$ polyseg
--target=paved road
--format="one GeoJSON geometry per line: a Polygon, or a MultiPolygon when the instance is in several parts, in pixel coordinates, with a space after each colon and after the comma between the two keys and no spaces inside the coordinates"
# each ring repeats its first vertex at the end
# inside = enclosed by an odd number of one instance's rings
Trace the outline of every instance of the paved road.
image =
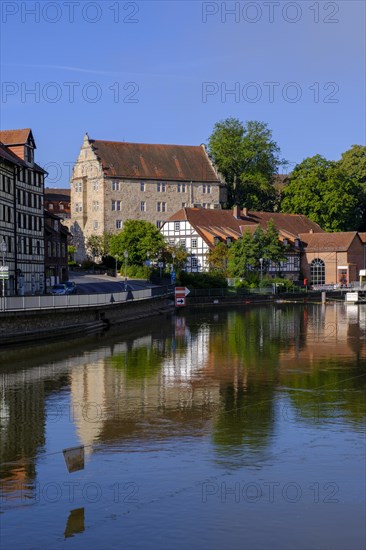
{"type": "Polygon", "coordinates": [[[125,283],[123,278],[119,277],[118,278],[102,275],[83,274],[74,272],[70,272],[69,280],[73,281],[77,284],[78,294],[85,294],[117,292],[121,292],[127,290],[140,290],[146,288],[150,288],[155,286],[143,280],[129,280],[125,283]]]}

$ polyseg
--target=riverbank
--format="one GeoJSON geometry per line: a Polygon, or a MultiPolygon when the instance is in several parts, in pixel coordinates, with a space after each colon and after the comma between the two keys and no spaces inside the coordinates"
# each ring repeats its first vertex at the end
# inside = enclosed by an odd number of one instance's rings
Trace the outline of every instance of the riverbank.
{"type": "Polygon", "coordinates": [[[99,306],[62,308],[52,310],[46,309],[0,312],[0,346],[37,341],[71,337],[76,338],[80,335],[102,330],[112,326],[149,317],[162,315],[174,311],[174,303],[171,296],[165,295],[142,300],[128,301],[99,306]]]}

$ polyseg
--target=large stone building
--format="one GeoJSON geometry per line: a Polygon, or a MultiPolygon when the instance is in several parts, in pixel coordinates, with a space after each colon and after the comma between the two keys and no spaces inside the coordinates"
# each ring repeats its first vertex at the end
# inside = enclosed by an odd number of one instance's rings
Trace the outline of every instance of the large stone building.
{"type": "Polygon", "coordinates": [[[119,232],[123,227],[123,223],[128,219],[139,219],[149,221],[160,227],[171,215],[182,207],[198,205],[207,208],[221,208],[221,204],[226,200],[226,185],[211,162],[204,146],[159,145],[104,141],[90,139],[86,133],[71,179],[71,223],[70,228],[78,248],[79,258],[85,257],[86,252],[83,246],[90,235],[106,232],[119,232]]]}
{"type": "Polygon", "coordinates": [[[28,129],[0,131],[0,241],[4,251],[4,264],[9,267],[9,278],[5,282],[5,293],[9,295],[42,293],[44,289],[44,209],[43,199],[45,171],[34,162],[34,151],[36,147],[32,131],[28,129]]]}

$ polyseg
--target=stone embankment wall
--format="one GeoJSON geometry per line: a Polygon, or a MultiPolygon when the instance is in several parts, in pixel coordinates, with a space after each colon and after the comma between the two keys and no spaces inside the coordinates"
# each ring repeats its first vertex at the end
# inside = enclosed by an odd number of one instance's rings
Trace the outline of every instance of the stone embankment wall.
{"type": "Polygon", "coordinates": [[[57,309],[53,310],[46,309],[11,312],[0,312],[0,345],[53,338],[64,335],[74,335],[83,334],[113,325],[156,315],[162,315],[174,310],[174,303],[172,298],[164,296],[145,300],[111,304],[97,307],[57,309]]]}

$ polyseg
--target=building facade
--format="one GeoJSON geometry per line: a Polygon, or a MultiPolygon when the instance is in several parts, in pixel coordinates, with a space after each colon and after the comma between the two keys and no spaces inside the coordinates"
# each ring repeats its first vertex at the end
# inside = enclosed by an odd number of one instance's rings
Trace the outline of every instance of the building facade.
{"type": "Polygon", "coordinates": [[[76,241],[80,259],[86,256],[85,243],[90,235],[100,235],[104,232],[120,232],[126,219],[137,219],[149,221],[159,227],[176,211],[185,206],[199,205],[206,208],[221,208],[221,204],[226,200],[226,184],[216,170],[203,146],[189,146],[142,144],[91,140],[86,133],[71,179],[71,220],[70,229],[76,241]]]}
{"type": "Polygon", "coordinates": [[[46,186],[44,194],[45,209],[51,213],[56,215],[60,218],[64,220],[70,219],[71,215],[71,208],[70,189],[59,188],[47,188],[46,186]]]}
{"type": "Polygon", "coordinates": [[[10,295],[17,295],[43,293],[45,288],[44,273],[44,183],[45,171],[34,162],[35,142],[30,128],[20,130],[8,130],[0,131],[0,240],[3,244],[4,252],[3,256],[4,264],[9,267],[9,278],[5,282],[5,294],[10,295]]]}
{"type": "Polygon", "coordinates": [[[185,269],[191,272],[209,271],[208,254],[219,242],[229,244],[241,238],[246,231],[254,232],[258,226],[266,230],[268,222],[272,220],[279,233],[279,238],[287,247],[286,261],[281,262],[280,265],[269,265],[267,269],[269,275],[275,276],[279,271],[291,280],[299,280],[301,270],[301,240],[299,236],[299,232],[324,232],[318,225],[302,215],[262,212],[250,212],[246,209],[241,210],[238,206],[231,210],[207,210],[200,208],[184,208],[173,214],[161,228],[162,233],[169,245],[184,247],[188,253],[187,263],[185,269]]]}
{"type": "Polygon", "coordinates": [[[69,231],[62,223],[62,220],[57,216],[45,210],[45,273],[46,291],[55,284],[69,280],[68,279],[68,249],[67,251],[69,231]]]}

